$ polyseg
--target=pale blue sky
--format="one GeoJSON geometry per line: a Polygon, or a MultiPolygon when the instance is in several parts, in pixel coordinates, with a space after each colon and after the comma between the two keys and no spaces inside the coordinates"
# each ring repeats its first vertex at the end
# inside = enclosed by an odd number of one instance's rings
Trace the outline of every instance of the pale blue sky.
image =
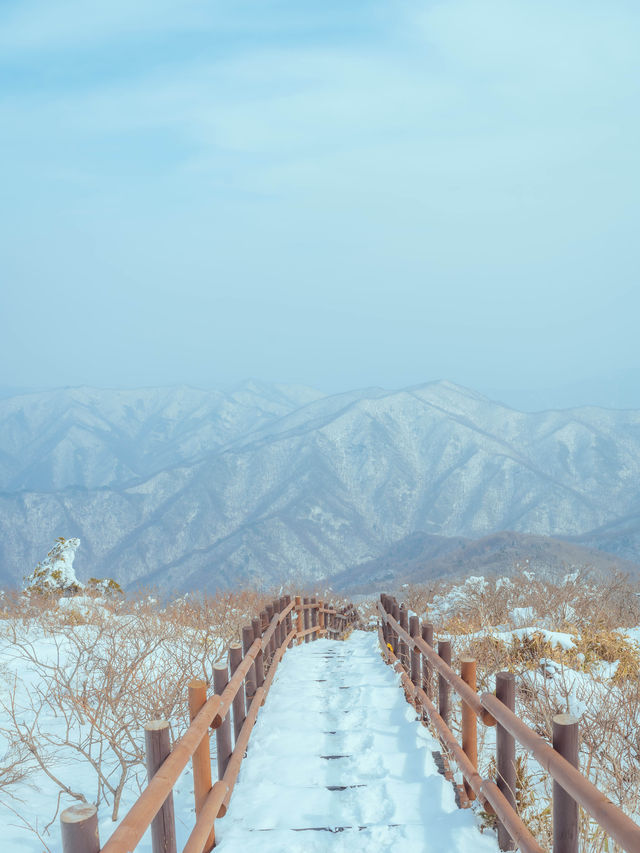
{"type": "Polygon", "coordinates": [[[248,376],[314,385],[329,391],[374,384],[392,387],[444,377],[489,393],[517,406],[588,402],[640,407],[639,285],[640,148],[640,3],[617,0],[398,0],[394,2],[127,0],[5,0],[0,5],[0,252],[3,312],[0,386],[228,384],[248,376]]]}

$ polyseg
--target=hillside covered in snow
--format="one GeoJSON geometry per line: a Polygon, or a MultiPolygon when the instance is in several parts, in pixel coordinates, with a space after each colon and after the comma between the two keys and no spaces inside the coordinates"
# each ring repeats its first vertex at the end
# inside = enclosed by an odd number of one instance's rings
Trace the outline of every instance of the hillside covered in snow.
{"type": "Polygon", "coordinates": [[[614,553],[636,564],[640,560],[640,412],[590,408],[532,413],[520,413],[449,382],[435,382],[396,391],[370,388],[332,396],[307,388],[248,383],[226,393],[182,387],[124,391],[81,388],[36,393],[0,399],[0,576],[4,583],[19,583],[56,536],[79,537],[83,544],[76,563],[79,577],[110,576],[124,585],[152,583],[169,588],[217,588],[239,583],[322,578],[377,560],[414,533],[450,540],[474,540],[505,530],[527,535],[550,536],[614,553]]]}

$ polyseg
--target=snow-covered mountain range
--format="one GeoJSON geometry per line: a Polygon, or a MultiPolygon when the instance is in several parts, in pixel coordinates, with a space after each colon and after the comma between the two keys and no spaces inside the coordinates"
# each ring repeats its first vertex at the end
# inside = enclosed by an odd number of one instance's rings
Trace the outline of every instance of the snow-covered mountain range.
{"type": "Polygon", "coordinates": [[[640,412],[589,408],[521,414],[450,382],[435,382],[396,391],[371,388],[331,396],[306,388],[248,382],[227,393],[182,387],[127,391],[74,388],[15,396],[0,400],[0,573],[5,580],[19,581],[43,556],[55,536],[78,537],[83,541],[75,563],[79,575],[110,576],[125,584],[151,583],[170,588],[212,588],[244,582],[323,578],[381,556],[395,543],[415,532],[444,537],[480,538],[501,529],[566,538],[640,562],[640,412]]]}

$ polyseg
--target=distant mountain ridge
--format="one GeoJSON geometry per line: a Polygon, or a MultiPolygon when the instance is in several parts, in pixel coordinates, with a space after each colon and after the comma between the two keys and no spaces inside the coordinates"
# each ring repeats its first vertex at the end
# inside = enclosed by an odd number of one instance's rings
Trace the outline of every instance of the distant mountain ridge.
{"type": "Polygon", "coordinates": [[[75,562],[79,575],[112,576],[124,584],[156,583],[169,588],[212,588],[246,582],[270,584],[292,577],[308,583],[378,559],[394,544],[416,533],[445,538],[477,539],[502,531],[579,540],[580,544],[617,553],[634,563],[640,561],[640,412],[586,408],[525,414],[492,401],[446,380],[394,391],[372,388],[329,396],[313,389],[248,382],[227,393],[182,387],[138,390],[61,389],[0,399],[0,570],[5,579],[19,580],[43,557],[51,540],[60,535],[83,540],[75,562]]]}
{"type": "Polygon", "coordinates": [[[219,450],[251,430],[272,421],[323,395],[312,389],[292,386],[270,385],[248,381],[227,392],[202,390],[185,386],[131,390],[112,390],[81,387],[14,396],[0,401],[0,491],[35,490],[51,491],[73,486],[90,488],[121,487],[178,464],[192,463],[212,452],[219,450]]]}
{"type": "Polygon", "coordinates": [[[577,565],[591,570],[598,576],[616,570],[640,579],[640,564],[612,554],[554,537],[517,533],[513,531],[500,531],[478,539],[448,538],[415,533],[395,543],[379,557],[348,569],[327,579],[326,583],[334,590],[350,594],[370,592],[381,589],[394,590],[408,583],[424,583],[437,578],[466,575],[494,575],[507,576],[522,568],[545,575],[566,573],[577,565]]]}

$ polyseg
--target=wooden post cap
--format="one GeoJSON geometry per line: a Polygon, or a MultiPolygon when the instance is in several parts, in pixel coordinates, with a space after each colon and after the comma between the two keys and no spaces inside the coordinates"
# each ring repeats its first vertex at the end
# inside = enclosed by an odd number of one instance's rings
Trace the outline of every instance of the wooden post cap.
{"type": "Polygon", "coordinates": [[[579,723],[579,719],[573,715],[564,713],[553,716],[553,723],[560,725],[573,725],[579,723]]]}
{"type": "Polygon", "coordinates": [[[169,727],[169,722],[166,720],[153,720],[146,723],[144,727],[144,731],[159,731],[169,727]]]}
{"type": "Polygon", "coordinates": [[[100,847],[97,812],[97,807],[93,804],[83,803],[74,805],[64,810],[60,816],[61,836],[63,853],[99,853],[100,847]]]}
{"type": "Polygon", "coordinates": [[[67,824],[74,824],[81,823],[97,815],[97,808],[94,804],[86,803],[71,806],[62,812],[60,818],[61,822],[67,824]]]}

